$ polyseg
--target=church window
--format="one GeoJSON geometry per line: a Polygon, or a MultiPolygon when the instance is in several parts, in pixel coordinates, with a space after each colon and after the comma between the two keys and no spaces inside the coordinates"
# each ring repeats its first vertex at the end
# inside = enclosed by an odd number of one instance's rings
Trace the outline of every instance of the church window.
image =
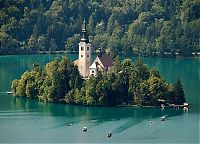
{"type": "Polygon", "coordinates": [[[82,46],[81,48],[82,52],[84,49],[82,46]]]}
{"type": "Polygon", "coordinates": [[[94,71],[91,72],[94,73],[94,71]]]}
{"type": "Polygon", "coordinates": [[[83,57],[83,55],[80,56],[83,57]]]}
{"type": "Polygon", "coordinates": [[[89,50],[89,47],[87,47],[87,50],[89,50]]]}

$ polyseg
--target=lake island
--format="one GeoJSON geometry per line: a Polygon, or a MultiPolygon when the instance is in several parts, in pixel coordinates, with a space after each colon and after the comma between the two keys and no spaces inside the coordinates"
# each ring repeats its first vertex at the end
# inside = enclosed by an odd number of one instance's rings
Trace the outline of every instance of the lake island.
{"type": "Polygon", "coordinates": [[[79,46],[79,59],[73,62],[68,58],[64,56],[62,60],[56,59],[54,61],[47,63],[43,69],[38,63],[34,63],[31,71],[26,71],[19,80],[13,80],[11,88],[15,96],[34,99],[46,102],[57,103],[62,103],[93,106],[113,106],[126,105],[149,106],[159,106],[162,104],[169,105],[173,104],[182,106],[185,101],[185,95],[181,81],[178,79],[175,84],[166,83],[164,79],[155,68],[150,69],[140,60],[134,63],[129,59],[124,59],[121,63],[118,56],[113,59],[109,56],[104,54],[101,50],[98,52],[97,56],[93,62],[91,60],[91,45],[88,38],[85,21],[84,20],[82,31],[82,37],[79,46]]]}

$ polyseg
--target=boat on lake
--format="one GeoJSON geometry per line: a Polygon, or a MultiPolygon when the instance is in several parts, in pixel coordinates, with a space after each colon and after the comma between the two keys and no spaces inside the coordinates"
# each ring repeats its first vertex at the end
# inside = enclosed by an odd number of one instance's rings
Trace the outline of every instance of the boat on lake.
{"type": "Polygon", "coordinates": [[[87,127],[83,127],[83,132],[86,132],[87,131],[87,127]]]}
{"type": "Polygon", "coordinates": [[[74,124],[70,123],[67,123],[67,126],[72,126],[74,124]]]}
{"type": "Polygon", "coordinates": [[[108,132],[108,137],[111,137],[112,135],[112,133],[110,132],[108,132]]]}
{"type": "Polygon", "coordinates": [[[161,118],[161,121],[165,121],[166,119],[165,115],[164,117],[163,115],[161,118]]]}
{"type": "Polygon", "coordinates": [[[10,95],[12,95],[14,93],[10,91],[5,92],[10,95]]]}

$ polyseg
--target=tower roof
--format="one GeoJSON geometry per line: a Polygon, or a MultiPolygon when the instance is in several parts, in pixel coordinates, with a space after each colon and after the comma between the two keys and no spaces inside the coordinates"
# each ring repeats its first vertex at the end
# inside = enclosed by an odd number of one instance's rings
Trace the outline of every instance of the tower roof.
{"type": "Polygon", "coordinates": [[[86,27],[86,23],[85,18],[82,25],[82,35],[81,42],[84,42],[89,43],[89,40],[87,31],[86,27]]]}

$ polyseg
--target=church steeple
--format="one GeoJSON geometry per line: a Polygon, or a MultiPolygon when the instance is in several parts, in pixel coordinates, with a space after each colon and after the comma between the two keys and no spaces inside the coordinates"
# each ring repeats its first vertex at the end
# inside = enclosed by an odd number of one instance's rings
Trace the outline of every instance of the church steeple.
{"type": "Polygon", "coordinates": [[[85,19],[84,19],[82,27],[82,35],[81,42],[84,42],[89,43],[89,40],[87,31],[86,27],[86,23],[85,19]]]}
{"type": "Polygon", "coordinates": [[[84,17],[83,25],[82,26],[82,30],[86,30],[86,22],[84,17]]]}
{"type": "Polygon", "coordinates": [[[82,26],[82,35],[81,40],[79,44],[79,61],[78,68],[81,75],[85,78],[87,78],[89,75],[89,67],[91,64],[91,44],[89,43],[88,34],[86,29],[86,25],[85,18],[82,26]]]}

